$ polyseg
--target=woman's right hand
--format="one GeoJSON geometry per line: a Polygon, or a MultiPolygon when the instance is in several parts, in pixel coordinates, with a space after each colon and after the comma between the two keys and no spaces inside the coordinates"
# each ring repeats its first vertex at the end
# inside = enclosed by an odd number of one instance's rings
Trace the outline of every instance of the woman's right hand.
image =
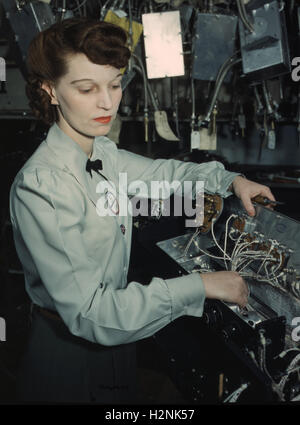
{"type": "Polygon", "coordinates": [[[214,299],[218,299],[224,301],[232,303],[237,304],[241,307],[245,307],[248,301],[248,288],[242,277],[237,272],[229,271],[221,271],[217,272],[204,273],[201,276],[206,293],[206,298],[214,299]]]}

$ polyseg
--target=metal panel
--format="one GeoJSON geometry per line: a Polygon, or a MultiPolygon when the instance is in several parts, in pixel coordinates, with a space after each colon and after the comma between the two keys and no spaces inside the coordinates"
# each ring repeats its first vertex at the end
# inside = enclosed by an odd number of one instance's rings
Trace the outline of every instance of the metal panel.
{"type": "Polygon", "coordinates": [[[284,12],[279,10],[279,6],[277,1],[273,1],[259,8],[249,11],[249,18],[252,19],[254,31],[251,33],[246,29],[241,21],[239,21],[239,28],[242,58],[243,62],[243,72],[252,77],[258,79],[272,78],[285,73],[290,72],[290,61],[284,12]]]}
{"type": "MultiPolygon", "coordinates": [[[[217,239],[223,233],[228,217],[233,213],[239,216],[245,215],[247,221],[244,231],[253,234],[253,232],[263,235],[265,240],[272,239],[277,241],[291,251],[287,266],[289,270],[293,270],[294,275],[300,276],[300,223],[282,214],[264,207],[260,205],[256,205],[256,213],[255,217],[250,217],[246,214],[241,202],[238,198],[233,196],[225,200],[224,205],[224,209],[216,227],[215,232],[217,239]]],[[[194,240],[186,254],[186,248],[190,240],[192,232],[178,237],[157,243],[157,246],[161,249],[180,265],[186,272],[191,273],[201,268],[213,270],[217,267],[221,265],[221,260],[216,262],[214,267],[215,260],[203,255],[203,250],[208,251],[214,244],[213,240],[207,235],[198,235],[194,240]]],[[[287,321],[287,325],[289,328],[294,317],[299,317],[300,313],[300,299],[295,296],[289,291],[285,291],[281,289],[264,282],[260,282],[251,278],[247,278],[247,282],[250,288],[251,296],[264,306],[266,306],[273,311],[276,315],[285,317],[287,321]]]]}
{"type": "MultiPolygon", "coordinates": [[[[251,226],[251,234],[255,231],[264,235],[265,239],[273,239],[291,250],[287,266],[289,269],[293,269],[295,274],[300,275],[300,222],[288,217],[281,213],[271,210],[260,205],[256,205],[256,213],[255,217],[247,217],[249,229],[251,226]]],[[[285,292],[268,284],[261,283],[250,279],[248,283],[251,289],[251,294],[268,306],[272,308],[279,316],[284,315],[287,320],[287,325],[291,324],[292,319],[300,314],[300,299],[298,299],[289,292],[285,292]]],[[[240,215],[244,210],[240,200],[235,197],[232,197],[225,201],[225,213],[220,220],[220,224],[224,223],[227,217],[232,213],[240,215]]],[[[246,233],[249,230],[245,229],[246,233]]]]}
{"type": "Polygon", "coordinates": [[[142,19],[144,28],[144,38],[146,57],[147,74],[149,79],[156,78],[161,78],[185,75],[182,44],[180,16],[179,10],[170,12],[145,14],[142,15],[142,19]]]}
{"type": "Polygon", "coordinates": [[[194,55],[192,72],[193,78],[201,80],[215,81],[220,67],[227,59],[233,55],[235,46],[237,23],[237,17],[235,16],[215,14],[198,13],[195,26],[195,35],[193,41],[193,51],[194,55]]]}
{"type": "Polygon", "coordinates": [[[28,104],[28,99],[25,92],[25,81],[23,76],[18,68],[14,67],[7,70],[6,78],[5,91],[0,94],[0,120],[7,117],[7,115],[11,115],[13,117],[18,117],[25,118],[31,112],[30,108],[28,104]]]}
{"type": "Polygon", "coordinates": [[[17,6],[17,3],[13,0],[2,0],[2,3],[13,32],[15,41],[20,49],[22,60],[25,61],[28,48],[31,41],[37,33],[45,29],[55,22],[55,19],[50,6],[40,1],[29,3],[22,8],[17,6]]]}

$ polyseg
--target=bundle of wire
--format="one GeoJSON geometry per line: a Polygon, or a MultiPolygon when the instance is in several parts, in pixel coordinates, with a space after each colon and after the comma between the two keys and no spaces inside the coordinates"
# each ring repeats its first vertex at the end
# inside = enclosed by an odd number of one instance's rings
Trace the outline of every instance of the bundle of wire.
{"type": "MultiPolygon", "coordinates": [[[[235,237],[236,229],[232,228],[229,232],[229,224],[232,219],[239,217],[235,214],[233,214],[227,219],[225,227],[224,246],[222,247],[217,241],[214,230],[215,219],[212,220],[211,227],[211,231],[212,237],[216,246],[221,252],[222,256],[213,255],[200,247],[196,238],[201,231],[198,227],[188,242],[184,251],[184,257],[188,254],[191,245],[193,242],[199,251],[211,258],[223,261],[226,270],[235,271],[239,273],[242,277],[246,277],[265,282],[266,282],[287,292],[285,285],[285,273],[282,269],[283,259],[283,254],[277,249],[277,258],[274,254],[275,250],[280,245],[278,241],[270,239],[264,242],[270,248],[266,250],[253,250],[254,244],[261,244],[262,241],[255,237],[248,241],[249,234],[240,231],[239,237],[235,237]],[[230,255],[227,251],[228,239],[235,243],[230,255]],[[257,271],[255,272],[248,270],[254,261],[257,271]],[[256,263],[260,261],[260,265],[256,263]]],[[[291,284],[289,289],[296,297],[300,299],[300,282],[296,281],[291,284]]],[[[210,272],[206,269],[200,272],[210,272]]]]}

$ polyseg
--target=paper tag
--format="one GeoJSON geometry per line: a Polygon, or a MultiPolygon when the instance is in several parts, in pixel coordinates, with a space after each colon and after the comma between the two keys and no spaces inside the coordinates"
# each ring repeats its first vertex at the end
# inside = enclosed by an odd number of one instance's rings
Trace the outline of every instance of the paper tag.
{"type": "Polygon", "coordinates": [[[217,137],[216,133],[209,134],[208,129],[204,128],[202,128],[200,134],[200,150],[216,150],[217,146],[217,137]]]}
{"type": "Polygon", "coordinates": [[[276,137],[275,132],[274,130],[270,130],[268,133],[268,141],[267,145],[269,149],[273,149],[272,150],[276,148],[276,137]]]}
{"type": "Polygon", "coordinates": [[[114,15],[116,15],[120,18],[123,18],[127,16],[127,13],[124,11],[120,9],[112,11],[116,14],[114,15]]]}
{"type": "Polygon", "coordinates": [[[157,13],[150,13],[142,14],[142,18],[146,59],[147,74],[149,79],[171,77],[185,75],[185,71],[182,36],[180,10],[174,10],[157,13]]]}
{"type": "Polygon", "coordinates": [[[198,131],[192,131],[191,134],[191,149],[200,149],[200,132],[198,131]]]}
{"type": "Polygon", "coordinates": [[[154,114],[155,125],[158,135],[163,138],[166,140],[173,141],[179,141],[178,137],[175,135],[169,125],[167,115],[165,111],[155,111],[154,114]]]}

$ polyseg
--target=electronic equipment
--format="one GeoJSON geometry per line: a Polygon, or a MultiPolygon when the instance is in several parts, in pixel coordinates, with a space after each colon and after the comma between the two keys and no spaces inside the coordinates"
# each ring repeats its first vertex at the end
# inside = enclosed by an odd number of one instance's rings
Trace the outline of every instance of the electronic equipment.
{"type": "MultiPolygon", "coordinates": [[[[221,14],[197,13],[194,32],[193,43],[193,58],[192,75],[194,79],[208,81],[216,81],[218,72],[223,63],[227,60],[234,54],[236,42],[237,16],[221,14]]],[[[227,83],[228,81],[229,74],[225,79],[227,83]]]]}
{"type": "Polygon", "coordinates": [[[290,72],[290,58],[285,17],[282,4],[277,1],[267,1],[263,0],[250,3],[248,7],[248,16],[249,20],[252,24],[252,32],[247,28],[241,20],[239,20],[239,30],[242,60],[243,60],[243,71],[250,79],[268,79],[290,72]]]}
{"type": "MultiPolygon", "coordinates": [[[[185,393],[195,402],[201,401],[202,385],[212,379],[222,387],[218,394],[220,401],[232,402],[240,399],[257,402],[265,401],[287,401],[300,400],[300,223],[260,204],[255,202],[256,216],[251,218],[245,211],[239,199],[233,196],[225,199],[223,206],[218,195],[204,195],[209,201],[204,202],[204,227],[190,233],[157,243],[158,247],[177,265],[177,275],[197,272],[204,273],[223,270],[237,271],[245,279],[250,292],[249,301],[244,310],[233,304],[215,300],[206,300],[203,316],[198,322],[197,337],[193,343],[193,350],[198,343],[204,352],[206,348],[207,339],[201,337],[200,323],[219,339],[219,356],[213,360],[218,374],[218,378],[213,374],[202,381],[189,381],[194,389],[187,388],[187,380],[179,382],[179,387],[185,386],[185,393]],[[222,352],[227,353],[224,357],[228,356],[228,349],[231,353],[227,360],[219,358],[222,352]],[[222,373],[226,378],[226,386],[220,381],[222,373]],[[238,363],[240,368],[237,374],[238,363]]],[[[174,360],[173,368],[177,380],[179,373],[186,375],[187,370],[179,360],[182,354],[174,347],[171,356],[174,360]]],[[[188,367],[198,371],[202,368],[194,354],[190,352],[191,360],[188,367]]],[[[186,317],[185,327],[196,330],[195,320],[186,317]]],[[[166,331],[156,338],[166,350],[166,331]]],[[[208,362],[208,369],[213,357],[208,362]]]]}
{"type": "Polygon", "coordinates": [[[32,40],[39,32],[44,30],[55,23],[55,17],[49,4],[47,4],[41,1],[29,2],[14,0],[2,0],[2,4],[5,12],[6,17],[10,24],[11,30],[10,36],[14,44],[17,48],[17,58],[18,64],[23,74],[26,76],[26,69],[24,65],[26,60],[27,51],[30,43],[32,40]]]}

